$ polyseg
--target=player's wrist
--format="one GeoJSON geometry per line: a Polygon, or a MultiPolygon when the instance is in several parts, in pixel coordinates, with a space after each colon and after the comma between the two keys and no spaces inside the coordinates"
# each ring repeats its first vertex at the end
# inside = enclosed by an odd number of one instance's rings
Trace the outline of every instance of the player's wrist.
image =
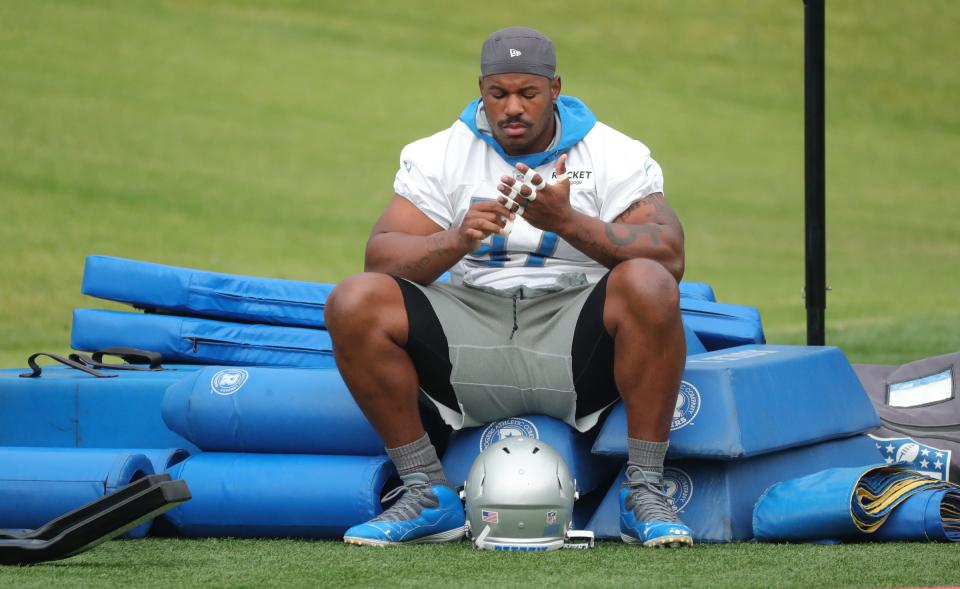
{"type": "Polygon", "coordinates": [[[585,216],[571,206],[566,214],[562,215],[556,227],[552,231],[557,234],[566,241],[571,241],[567,238],[576,232],[576,229],[581,222],[581,218],[585,216]]]}

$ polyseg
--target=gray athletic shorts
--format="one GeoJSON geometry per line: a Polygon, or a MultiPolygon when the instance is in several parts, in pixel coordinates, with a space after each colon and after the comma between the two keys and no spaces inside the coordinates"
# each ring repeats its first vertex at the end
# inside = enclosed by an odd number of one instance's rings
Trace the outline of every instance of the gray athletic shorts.
{"type": "Polygon", "coordinates": [[[613,341],[602,324],[606,279],[589,285],[583,275],[565,276],[566,286],[549,289],[517,288],[505,291],[481,287],[443,283],[424,286],[398,278],[410,323],[407,350],[416,366],[423,395],[432,402],[445,422],[454,429],[481,425],[491,421],[524,414],[542,414],[560,419],[582,432],[594,427],[603,411],[619,398],[613,378],[613,341]]]}

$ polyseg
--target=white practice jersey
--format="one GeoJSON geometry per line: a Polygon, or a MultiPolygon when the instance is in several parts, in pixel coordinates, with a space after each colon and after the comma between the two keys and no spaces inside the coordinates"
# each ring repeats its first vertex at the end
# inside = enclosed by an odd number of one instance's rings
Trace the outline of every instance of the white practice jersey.
{"type": "MultiPolygon", "coordinates": [[[[406,146],[401,153],[401,164],[394,183],[395,193],[409,200],[421,211],[444,229],[459,227],[471,204],[478,200],[496,200],[500,195],[496,188],[500,177],[513,173],[513,167],[459,119],[450,128],[406,146]]],[[[570,198],[573,209],[610,223],[632,203],[650,194],[664,191],[662,171],[645,145],[597,121],[585,136],[569,150],[566,166],[570,181],[570,198]]],[[[502,289],[523,285],[530,287],[548,287],[554,285],[562,274],[583,273],[590,282],[597,282],[608,270],[553,233],[535,228],[518,216],[509,236],[491,235],[477,249],[451,268],[451,281],[456,284],[462,282],[502,289]]],[[[555,176],[556,159],[535,169],[549,180],[555,176]]]]}

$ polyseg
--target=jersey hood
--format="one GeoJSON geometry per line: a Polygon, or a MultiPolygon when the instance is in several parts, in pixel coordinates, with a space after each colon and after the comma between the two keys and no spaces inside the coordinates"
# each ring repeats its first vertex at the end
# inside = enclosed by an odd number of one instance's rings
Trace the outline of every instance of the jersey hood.
{"type": "Polygon", "coordinates": [[[480,97],[471,101],[460,115],[459,120],[469,127],[472,132],[492,147],[508,164],[515,166],[519,163],[523,163],[530,167],[535,168],[554,160],[584,138],[596,123],[596,117],[582,101],[572,96],[560,96],[556,106],[561,122],[561,136],[555,147],[547,151],[538,153],[513,156],[507,154],[493,136],[479,131],[476,125],[476,114],[481,101],[480,97]]]}

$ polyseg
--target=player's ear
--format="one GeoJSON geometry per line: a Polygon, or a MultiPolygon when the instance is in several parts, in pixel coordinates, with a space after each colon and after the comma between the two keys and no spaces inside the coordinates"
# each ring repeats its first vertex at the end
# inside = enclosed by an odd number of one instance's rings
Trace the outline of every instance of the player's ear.
{"type": "Polygon", "coordinates": [[[483,78],[482,76],[478,76],[478,85],[481,95],[483,91],[483,85],[482,80],[483,82],[483,78]]]}
{"type": "Polygon", "coordinates": [[[555,76],[551,81],[551,92],[553,104],[557,102],[560,94],[561,88],[561,80],[560,76],[555,76]]]}

